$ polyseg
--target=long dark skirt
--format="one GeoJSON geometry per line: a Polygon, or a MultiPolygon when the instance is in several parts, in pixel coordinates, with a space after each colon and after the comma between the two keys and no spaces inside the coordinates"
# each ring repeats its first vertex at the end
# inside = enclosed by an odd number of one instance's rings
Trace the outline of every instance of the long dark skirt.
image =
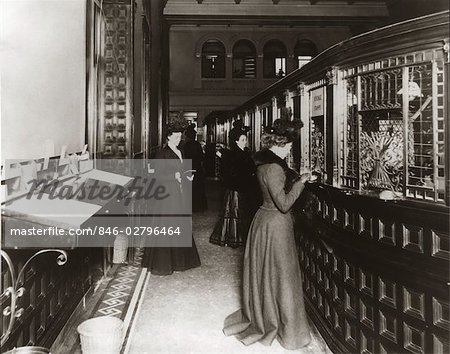
{"type": "Polygon", "coordinates": [[[227,189],[225,192],[224,197],[223,209],[221,215],[214,228],[213,232],[210,237],[210,242],[222,246],[238,247],[244,245],[246,241],[249,228],[253,215],[250,201],[247,195],[239,192],[227,189]]]}
{"type": "Polygon", "coordinates": [[[308,344],[311,340],[309,327],[304,305],[301,274],[294,237],[293,222],[291,214],[283,214],[276,209],[267,209],[260,207],[253,220],[250,229],[245,252],[243,270],[243,287],[242,308],[226,318],[224,325],[224,334],[229,335],[234,335],[246,345],[258,342],[264,345],[271,345],[274,339],[278,340],[285,349],[298,349],[308,344]]]}
{"type": "Polygon", "coordinates": [[[207,202],[205,188],[205,174],[201,171],[195,174],[192,184],[192,212],[201,212],[207,210],[207,202]]]}
{"type": "Polygon", "coordinates": [[[155,275],[169,275],[176,271],[183,271],[200,266],[201,263],[194,239],[192,239],[192,247],[149,247],[145,248],[141,266],[148,268],[148,271],[155,275]]]}

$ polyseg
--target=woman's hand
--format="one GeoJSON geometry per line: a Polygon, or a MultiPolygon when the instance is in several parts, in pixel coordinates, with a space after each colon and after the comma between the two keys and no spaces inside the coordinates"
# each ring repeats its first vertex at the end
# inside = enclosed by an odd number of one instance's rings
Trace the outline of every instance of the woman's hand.
{"type": "Polygon", "coordinates": [[[300,180],[303,184],[311,180],[312,174],[309,172],[308,172],[301,174],[300,179],[300,180]]]}
{"type": "Polygon", "coordinates": [[[175,178],[179,183],[183,182],[181,180],[181,176],[180,172],[175,172],[175,178]]]}
{"type": "Polygon", "coordinates": [[[306,182],[310,181],[310,180],[312,176],[311,170],[308,168],[304,167],[300,169],[300,181],[304,184],[306,182]]]}
{"type": "Polygon", "coordinates": [[[190,169],[192,170],[188,170],[184,172],[186,175],[187,181],[188,179],[191,183],[192,182],[195,176],[195,173],[198,171],[194,169],[190,169]]]}

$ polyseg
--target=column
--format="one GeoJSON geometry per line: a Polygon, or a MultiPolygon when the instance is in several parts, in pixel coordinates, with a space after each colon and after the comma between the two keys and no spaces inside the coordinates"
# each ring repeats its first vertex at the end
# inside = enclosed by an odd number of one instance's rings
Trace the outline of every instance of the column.
{"type": "Polygon", "coordinates": [[[255,130],[254,128],[255,134],[253,141],[254,139],[254,151],[259,151],[261,147],[261,133],[262,135],[261,126],[262,125],[261,118],[261,111],[260,107],[256,106],[255,106],[254,110],[255,114],[255,120],[254,125],[255,123],[255,130]]]}
{"type": "Polygon", "coordinates": [[[272,100],[272,120],[271,124],[277,119],[279,118],[277,103],[277,101],[276,97],[272,97],[271,102],[272,100]]]}
{"type": "Polygon", "coordinates": [[[300,169],[304,168],[311,169],[310,160],[310,128],[309,105],[309,96],[304,92],[307,92],[303,83],[299,83],[297,87],[298,92],[300,97],[300,116],[302,120],[303,124],[303,128],[301,130],[301,154],[300,169]]]}
{"type": "Polygon", "coordinates": [[[263,54],[261,53],[262,54],[257,53],[256,64],[256,74],[257,86],[258,88],[262,88],[263,86],[263,54]]]}
{"type": "Polygon", "coordinates": [[[297,69],[297,63],[296,65],[295,55],[293,51],[294,50],[288,49],[288,51],[286,61],[286,73],[288,74],[297,69]]]}
{"type": "Polygon", "coordinates": [[[133,68],[132,57],[132,9],[131,5],[125,5],[118,2],[104,4],[105,24],[102,35],[103,39],[102,59],[100,67],[99,114],[101,130],[99,136],[100,145],[98,151],[102,151],[104,157],[122,158],[131,157],[132,117],[133,108],[132,89],[133,68]]]}
{"type": "Polygon", "coordinates": [[[226,54],[225,63],[225,69],[226,87],[228,88],[232,88],[233,84],[233,79],[232,74],[233,76],[232,68],[232,64],[233,58],[232,53],[228,53],[226,54]]]}
{"type": "Polygon", "coordinates": [[[338,131],[338,121],[335,117],[334,102],[337,97],[337,73],[338,71],[336,67],[330,67],[326,74],[326,79],[327,83],[326,90],[325,124],[326,140],[326,163],[327,183],[337,185],[338,183],[338,158],[339,140],[337,135],[338,131]]]}
{"type": "Polygon", "coordinates": [[[293,92],[289,90],[287,90],[285,91],[286,103],[286,107],[291,114],[290,119],[291,120],[293,120],[294,105],[293,98],[293,92]]]}

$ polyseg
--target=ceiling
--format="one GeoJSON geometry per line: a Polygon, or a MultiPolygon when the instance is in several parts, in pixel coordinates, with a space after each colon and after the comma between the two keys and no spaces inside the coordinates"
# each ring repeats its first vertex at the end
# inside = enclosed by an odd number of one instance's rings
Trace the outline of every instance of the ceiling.
{"type": "Polygon", "coordinates": [[[387,2],[382,0],[167,0],[164,10],[164,16],[170,24],[194,24],[199,25],[206,24],[273,25],[308,25],[326,22],[327,25],[347,23],[369,22],[376,21],[389,16],[387,2]]]}

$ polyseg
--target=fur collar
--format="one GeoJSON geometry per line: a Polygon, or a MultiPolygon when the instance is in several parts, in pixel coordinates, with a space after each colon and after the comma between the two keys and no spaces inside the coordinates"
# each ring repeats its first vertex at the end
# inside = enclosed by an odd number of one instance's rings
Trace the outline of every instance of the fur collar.
{"type": "Polygon", "coordinates": [[[284,170],[289,169],[285,160],[281,158],[271,151],[267,149],[264,149],[257,152],[254,157],[256,166],[260,166],[261,165],[274,163],[280,165],[284,170]]]}
{"type": "Polygon", "coordinates": [[[254,158],[256,166],[260,166],[266,164],[275,163],[282,167],[285,173],[286,177],[285,184],[284,188],[286,193],[290,191],[293,185],[300,177],[298,173],[288,167],[287,162],[268,149],[264,149],[256,153],[254,158]]]}

